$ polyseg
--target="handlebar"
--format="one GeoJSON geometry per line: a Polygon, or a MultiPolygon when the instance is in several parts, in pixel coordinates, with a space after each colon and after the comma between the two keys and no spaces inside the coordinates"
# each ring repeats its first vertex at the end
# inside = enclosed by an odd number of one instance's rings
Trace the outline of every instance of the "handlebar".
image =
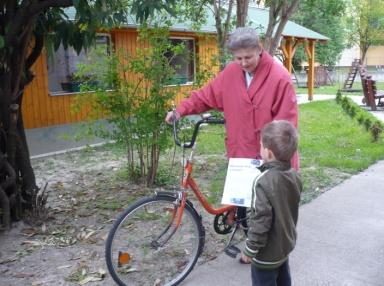
{"type": "Polygon", "coordinates": [[[179,140],[176,124],[176,120],[173,120],[173,132],[175,144],[181,147],[186,148],[191,148],[194,146],[198,133],[200,125],[204,123],[211,124],[225,124],[225,120],[223,119],[218,119],[211,115],[203,115],[201,120],[200,120],[195,124],[193,134],[190,142],[187,142],[181,143],[180,138],[179,140]]]}

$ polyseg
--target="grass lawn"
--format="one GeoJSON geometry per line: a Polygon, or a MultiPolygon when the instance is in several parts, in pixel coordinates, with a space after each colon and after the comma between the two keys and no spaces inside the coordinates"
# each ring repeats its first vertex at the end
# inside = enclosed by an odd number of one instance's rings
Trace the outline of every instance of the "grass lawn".
{"type": "MultiPolygon", "coordinates": [[[[373,143],[370,134],[353,119],[348,116],[334,100],[317,101],[299,106],[300,118],[299,129],[300,137],[299,148],[301,163],[301,172],[304,185],[304,192],[302,196],[302,203],[307,202],[354,174],[365,169],[376,161],[384,158],[383,145],[384,141],[381,137],[378,142],[373,143]]],[[[223,126],[210,126],[203,131],[199,137],[195,167],[195,175],[200,183],[211,191],[207,194],[212,202],[219,202],[221,197],[226,173],[226,164],[223,140],[223,126]]]]}
{"type": "Polygon", "coordinates": [[[300,136],[299,150],[301,158],[301,171],[304,183],[304,187],[305,191],[302,198],[304,202],[308,201],[323,191],[339,183],[343,180],[351,175],[363,170],[378,160],[384,158],[383,147],[384,139],[381,137],[378,142],[372,142],[371,135],[355,120],[346,115],[339,104],[338,106],[334,100],[318,101],[299,106],[300,114],[299,132],[300,136]]]}

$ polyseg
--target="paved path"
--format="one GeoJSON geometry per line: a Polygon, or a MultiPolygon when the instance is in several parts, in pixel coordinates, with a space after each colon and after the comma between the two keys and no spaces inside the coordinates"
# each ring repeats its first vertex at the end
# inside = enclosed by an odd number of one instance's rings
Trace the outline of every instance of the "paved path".
{"type": "MultiPolygon", "coordinates": [[[[297,245],[290,258],[291,270],[294,286],[379,286],[384,285],[384,273],[383,269],[384,247],[384,161],[380,161],[363,172],[352,177],[316,199],[300,208],[298,227],[298,238],[297,245]]],[[[183,285],[194,286],[229,285],[251,285],[250,274],[250,267],[240,264],[233,259],[223,254],[216,259],[194,269],[183,285]]]]}

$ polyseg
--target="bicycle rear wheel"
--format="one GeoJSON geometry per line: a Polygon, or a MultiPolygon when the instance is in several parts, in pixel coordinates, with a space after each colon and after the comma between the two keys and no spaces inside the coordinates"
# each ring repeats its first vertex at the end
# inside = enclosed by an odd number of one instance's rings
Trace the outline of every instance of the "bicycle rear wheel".
{"type": "Polygon", "coordinates": [[[204,230],[201,223],[201,219],[192,206],[188,202],[185,207],[181,223],[173,235],[167,240],[168,235],[174,230],[172,222],[178,207],[175,197],[160,195],[139,200],[125,211],[115,222],[108,236],[106,244],[106,260],[108,269],[115,282],[119,285],[148,285],[152,286],[165,285],[177,285],[188,275],[195,265],[204,245],[204,230]]]}

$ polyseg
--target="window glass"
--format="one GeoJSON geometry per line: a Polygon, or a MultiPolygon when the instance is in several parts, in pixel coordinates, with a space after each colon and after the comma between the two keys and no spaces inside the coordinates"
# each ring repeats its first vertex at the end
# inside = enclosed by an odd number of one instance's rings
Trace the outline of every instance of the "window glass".
{"type": "Polygon", "coordinates": [[[48,70],[48,78],[49,90],[51,94],[57,94],[75,92],[80,92],[80,86],[81,82],[79,79],[75,79],[74,76],[77,70],[77,65],[80,63],[87,63],[87,56],[92,49],[98,49],[102,48],[105,49],[108,55],[110,48],[110,39],[109,35],[97,35],[95,45],[97,46],[92,48],[87,51],[83,50],[78,55],[72,47],[68,47],[65,51],[63,45],[60,45],[59,49],[47,58],[48,70]]]}
{"type": "Polygon", "coordinates": [[[173,57],[173,53],[169,52],[165,55],[170,59],[171,59],[170,63],[175,69],[175,74],[172,80],[171,79],[171,84],[185,84],[192,83],[195,79],[195,39],[181,39],[171,38],[170,40],[173,45],[177,45],[184,44],[185,48],[182,53],[177,55],[173,57]]]}

